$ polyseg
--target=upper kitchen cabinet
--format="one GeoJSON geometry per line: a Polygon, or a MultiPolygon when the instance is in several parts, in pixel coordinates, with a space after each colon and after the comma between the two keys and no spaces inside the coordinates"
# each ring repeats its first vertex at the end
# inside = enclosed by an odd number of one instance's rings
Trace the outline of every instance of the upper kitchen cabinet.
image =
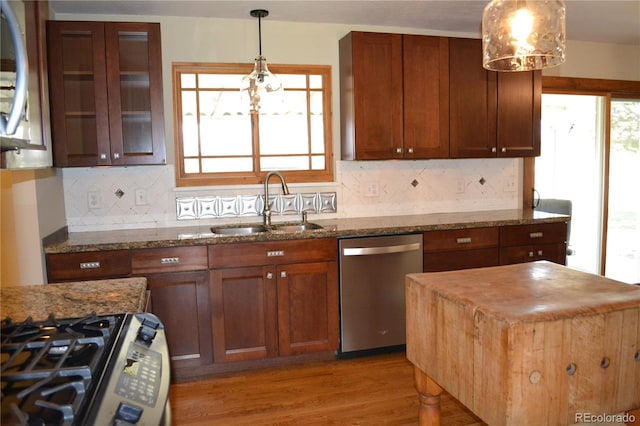
{"type": "Polygon", "coordinates": [[[342,160],[368,160],[446,158],[449,154],[448,127],[448,42],[446,38],[395,34],[352,32],[340,40],[342,160]]]}
{"type": "Polygon", "coordinates": [[[154,23],[47,21],[51,116],[55,163],[56,167],[119,165],[166,164],[162,86],[160,24],[154,23]]]}
{"type": "Polygon", "coordinates": [[[493,72],[485,70],[482,66],[482,51],[481,40],[449,38],[449,46],[450,158],[461,158],[521,157],[538,156],[540,151],[541,85],[541,71],[529,72],[493,72]]]}

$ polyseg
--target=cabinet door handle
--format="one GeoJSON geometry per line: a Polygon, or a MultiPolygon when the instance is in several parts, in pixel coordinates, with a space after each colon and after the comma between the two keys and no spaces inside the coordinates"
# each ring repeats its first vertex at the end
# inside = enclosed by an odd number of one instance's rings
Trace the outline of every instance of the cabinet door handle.
{"type": "Polygon", "coordinates": [[[168,257],[164,258],[161,258],[160,263],[163,264],[176,264],[180,263],[180,258],[178,257],[168,257]]]}
{"type": "Polygon", "coordinates": [[[538,256],[542,256],[543,254],[543,250],[538,250],[538,256]]]}
{"type": "Polygon", "coordinates": [[[99,261],[95,261],[97,262],[81,262],[79,265],[80,269],[97,269],[101,267],[101,265],[99,261]]]}
{"type": "Polygon", "coordinates": [[[492,153],[496,153],[497,152],[497,148],[496,147],[492,147],[491,150],[492,153]]]}
{"type": "Polygon", "coordinates": [[[395,152],[399,154],[402,153],[402,148],[396,148],[395,152]]]}
{"type": "Polygon", "coordinates": [[[267,272],[266,277],[266,279],[270,279],[269,280],[273,278],[273,273],[271,272],[267,272]]]}
{"type": "Polygon", "coordinates": [[[107,154],[105,153],[101,153],[100,155],[100,159],[102,160],[106,160],[107,158],[107,154]]]}
{"type": "Polygon", "coordinates": [[[507,149],[508,148],[505,147],[501,148],[501,152],[504,153],[508,152],[507,151],[507,149]]]}
{"type": "Polygon", "coordinates": [[[282,278],[286,278],[287,276],[287,272],[285,271],[281,271],[280,273],[280,277],[282,278]]]}
{"type": "Polygon", "coordinates": [[[530,258],[533,258],[534,256],[534,252],[532,251],[531,250],[528,254],[530,258]]]}
{"type": "Polygon", "coordinates": [[[414,151],[414,149],[412,148],[408,148],[408,153],[412,154],[414,151]]]}
{"type": "Polygon", "coordinates": [[[462,237],[456,239],[457,244],[467,244],[472,242],[472,241],[471,237],[462,237]]]}
{"type": "Polygon", "coordinates": [[[118,159],[120,158],[120,154],[118,152],[114,152],[113,154],[113,158],[117,160],[118,159]]]}
{"type": "Polygon", "coordinates": [[[543,232],[533,232],[529,234],[529,235],[531,239],[542,238],[543,236],[543,232]]]}

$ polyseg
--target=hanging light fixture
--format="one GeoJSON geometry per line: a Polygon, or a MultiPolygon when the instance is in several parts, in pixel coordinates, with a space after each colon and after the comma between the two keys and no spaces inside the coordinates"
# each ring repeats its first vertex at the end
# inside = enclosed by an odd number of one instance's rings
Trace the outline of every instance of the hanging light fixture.
{"type": "Polygon", "coordinates": [[[253,113],[259,111],[261,97],[269,93],[278,91],[282,89],[282,82],[273,74],[269,70],[267,66],[266,58],[262,56],[261,35],[261,19],[269,15],[269,11],[262,9],[250,10],[250,16],[258,18],[259,39],[259,55],[255,59],[253,71],[249,74],[243,77],[240,90],[248,94],[250,105],[250,109],[253,113]]]}
{"type": "Polygon", "coordinates": [[[498,71],[532,71],[559,65],[565,61],[565,0],[491,0],[484,10],[482,23],[483,47],[483,67],[489,70],[498,71]]]}

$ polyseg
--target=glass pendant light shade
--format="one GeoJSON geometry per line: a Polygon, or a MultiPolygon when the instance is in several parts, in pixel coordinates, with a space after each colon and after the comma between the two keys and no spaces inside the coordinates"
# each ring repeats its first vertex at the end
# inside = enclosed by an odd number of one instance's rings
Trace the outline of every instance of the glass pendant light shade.
{"type": "Polygon", "coordinates": [[[282,90],[282,82],[273,74],[269,70],[267,65],[266,58],[262,56],[261,35],[261,18],[268,16],[269,11],[261,9],[251,10],[250,15],[258,18],[259,32],[259,55],[255,59],[253,71],[249,74],[243,77],[240,89],[243,94],[247,94],[249,98],[250,111],[255,112],[259,112],[261,99],[264,95],[282,90]]]}
{"type": "Polygon", "coordinates": [[[274,74],[270,72],[267,65],[266,58],[261,55],[255,58],[253,71],[242,78],[240,90],[248,94],[251,111],[259,111],[261,97],[272,92],[278,91],[282,89],[282,82],[274,74]]]}
{"type": "Polygon", "coordinates": [[[483,67],[489,70],[498,71],[530,71],[556,66],[564,62],[565,58],[565,4],[563,0],[492,0],[484,9],[482,24],[483,48],[483,67]]]}

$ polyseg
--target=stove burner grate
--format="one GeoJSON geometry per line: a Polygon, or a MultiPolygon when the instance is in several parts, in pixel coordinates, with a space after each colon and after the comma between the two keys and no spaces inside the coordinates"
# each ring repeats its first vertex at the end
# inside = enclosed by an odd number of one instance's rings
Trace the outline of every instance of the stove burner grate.
{"type": "Polygon", "coordinates": [[[1,368],[2,424],[47,425],[73,425],[75,420],[86,408],[98,383],[123,318],[119,315],[99,316],[93,314],[83,318],[59,320],[52,316],[46,321],[35,322],[30,319],[16,324],[9,319],[2,320],[1,368]]]}

